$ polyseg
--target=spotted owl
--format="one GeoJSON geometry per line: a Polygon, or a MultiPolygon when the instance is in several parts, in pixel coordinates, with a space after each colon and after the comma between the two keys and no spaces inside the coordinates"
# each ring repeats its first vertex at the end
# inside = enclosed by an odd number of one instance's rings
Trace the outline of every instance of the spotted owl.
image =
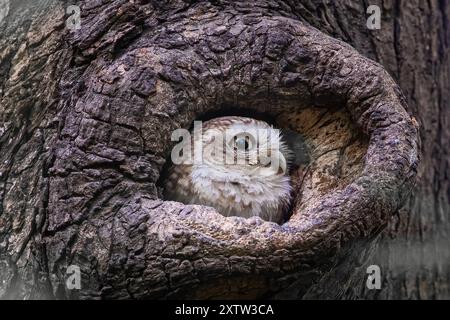
{"type": "Polygon", "coordinates": [[[281,222],[291,197],[291,184],[288,172],[289,161],[291,153],[280,132],[272,127],[266,122],[245,117],[230,116],[213,119],[203,123],[200,134],[195,134],[182,143],[184,153],[195,154],[189,161],[185,160],[171,166],[163,183],[165,199],[189,204],[198,204],[212,207],[225,216],[253,217],[258,216],[267,221],[281,222]]]}

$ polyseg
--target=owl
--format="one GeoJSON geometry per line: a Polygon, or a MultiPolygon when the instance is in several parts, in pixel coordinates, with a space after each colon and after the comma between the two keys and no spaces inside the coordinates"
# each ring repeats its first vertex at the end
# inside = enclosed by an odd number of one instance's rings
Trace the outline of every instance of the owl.
{"type": "Polygon", "coordinates": [[[291,184],[288,172],[289,161],[291,153],[278,130],[273,128],[266,122],[245,117],[229,116],[212,119],[201,124],[201,129],[181,143],[182,149],[185,157],[171,166],[163,183],[165,199],[190,204],[198,204],[212,207],[225,216],[253,217],[258,216],[267,221],[280,223],[290,201],[291,193],[291,184]]]}

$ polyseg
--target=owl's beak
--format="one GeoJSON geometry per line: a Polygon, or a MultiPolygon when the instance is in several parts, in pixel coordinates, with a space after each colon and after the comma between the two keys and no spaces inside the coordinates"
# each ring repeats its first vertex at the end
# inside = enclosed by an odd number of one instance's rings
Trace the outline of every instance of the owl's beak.
{"type": "Polygon", "coordinates": [[[263,163],[265,167],[270,168],[277,172],[278,175],[286,174],[287,170],[287,161],[283,154],[281,152],[277,152],[278,156],[275,160],[270,157],[266,157],[260,162],[263,163]]]}
{"type": "Polygon", "coordinates": [[[279,168],[277,174],[286,174],[287,172],[287,163],[286,159],[282,153],[280,151],[279,154],[279,168]]]}

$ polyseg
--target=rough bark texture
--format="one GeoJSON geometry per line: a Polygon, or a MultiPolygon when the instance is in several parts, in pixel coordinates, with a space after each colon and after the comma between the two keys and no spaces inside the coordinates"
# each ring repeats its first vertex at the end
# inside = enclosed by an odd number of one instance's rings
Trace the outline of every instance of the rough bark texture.
{"type": "Polygon", "coordinates": [[[345,298],[449,298],[449,183],[449,113],[444,110],[450,101],[448,19],[450,7],[447,1],[383,1],[382,30],[372,32],[366,28],[365,1],[181,1],[79,1],[82,9],[82,29],[71,33],[64,27],[65,2],[53,0],[12,1],[0,42],[0,297],[5,298],[345,298]],[[264,113],[278,120],[280,124],[302,132],[318,152],[310,172],[309,192],[302,186],[289,221],[281,226],[256,219],[225,218],[209,208],[162,201],[158,181],[171,147],[170,134],[176,128],[187,127],[200,116],[232,107],[264,113]],[[381,291],[363,291],[367,264],[380,264],[385,280],[381,291]],[[82,290],[70,291],[65,288],[66,266],[74,264],[82,268],[82,290]],[[341,175],[338,180],[323,168],[328,158],[341,175]],[[337,147],[323,132],[341,132],[341,143],[337,147]],[[328,122],[313,121],[315,113],[325,112],[328,122]],[[413,197],[409,197],[417,170],[420,178],[413,197]],[[418,141],[419,123],[423,144],[420,151],[418,141]],[[343,124],[342,128],[328,128],[332,122],[343,124]],[[420,152],[423,160],[417,169],[420,152]]]}

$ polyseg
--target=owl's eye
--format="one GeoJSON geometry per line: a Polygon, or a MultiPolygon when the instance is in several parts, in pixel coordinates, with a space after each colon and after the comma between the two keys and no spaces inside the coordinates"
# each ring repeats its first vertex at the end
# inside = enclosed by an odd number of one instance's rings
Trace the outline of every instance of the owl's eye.
{"type": "Polygon", "coordinates": [[[237,138],[235,142],[236,146],[238,149],[247,151],[249,147],[249,144],[248,139],[244,138],[237,138]]]}
{"type": "Polygon", "coordinates": [[[238,135],[234,137],[233,142],[233,147],[238,150],[243,151],[250,151],[248,150],[252,149],[252,142],[249,136],[239,135],[238,135]]]}

